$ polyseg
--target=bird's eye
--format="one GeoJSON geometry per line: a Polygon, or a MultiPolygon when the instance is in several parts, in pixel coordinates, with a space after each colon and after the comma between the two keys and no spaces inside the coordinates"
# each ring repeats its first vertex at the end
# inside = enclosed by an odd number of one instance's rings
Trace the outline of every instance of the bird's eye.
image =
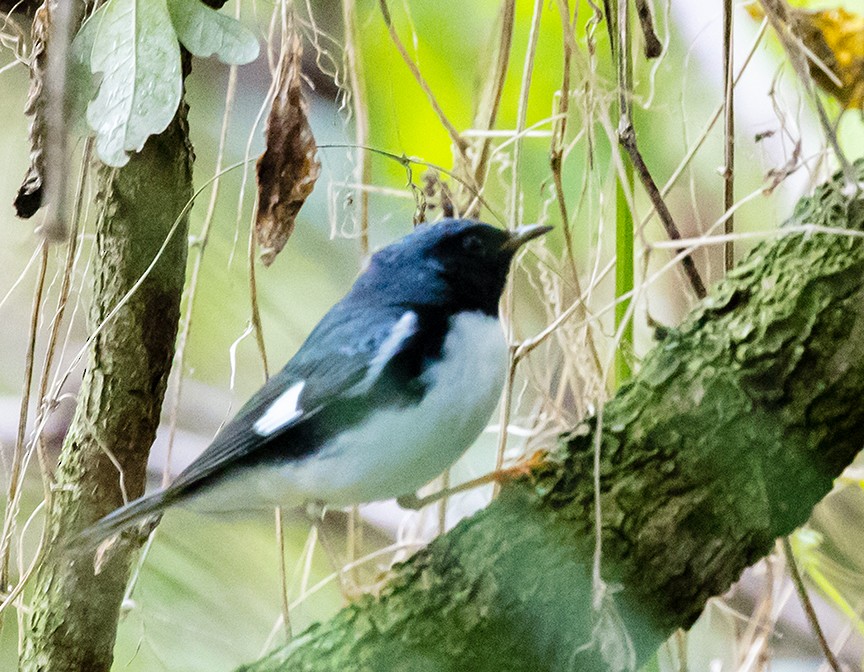
{"type": "Polygon", "coordinates": [[[462,242],[463,250],[467,253],[473,256],[483,255],[484,247],[483,243],[478,236],[473,235],[469,235],[464,237],[462,242]]]}

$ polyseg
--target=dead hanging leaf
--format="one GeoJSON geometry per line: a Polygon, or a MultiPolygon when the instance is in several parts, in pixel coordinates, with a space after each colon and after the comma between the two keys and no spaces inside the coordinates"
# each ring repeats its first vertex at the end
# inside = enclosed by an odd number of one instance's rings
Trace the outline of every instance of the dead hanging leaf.
{"type": "MultiPolygon", "coordinates": [[[[813,79],[820,88],[835,98],[847,109],[864,109],[864,17],[839,7],[820,11],[808,11],[786,6],[785,12],[794,34],[799,37],[809,52],[808,57],[808,68],[813,79]]],[[[746,6],[748,11],[755,19],[762,19],[764,14],[759,4],[754,2],[746,6]]]]}
{"type": "Polygon", "coordinates": [[[32,117],[29,131],[30,149],[30,164],[14,201],[14,206],[18,217],[25,219],[32,217],[42,205],[44,164],[45,104],[43,94],[44,74],[46,69],[47,57],[45,49],[48,34],[50,30],[51,11],[57,3],[45,2],[35,13],[32,25],[32,46],[30,58],[30,87],[24,111],[25,115],[32,117]]]}
{"type": "Polygon", "coordinates": [[[314,187],[320,172],[320,164],[317,158],[317,147],[307,116],[308,109],[301,90],[301,68],[302,46],[299,35],[293,31],[286,52],[282,57],[275,96],[265,132],[266,148],[257,163],[258,196],[258,210],[256,216],[256,237],[261,249],[261,260],[268,267],[282,249],[293,231],[297,214],[314,187]]]}

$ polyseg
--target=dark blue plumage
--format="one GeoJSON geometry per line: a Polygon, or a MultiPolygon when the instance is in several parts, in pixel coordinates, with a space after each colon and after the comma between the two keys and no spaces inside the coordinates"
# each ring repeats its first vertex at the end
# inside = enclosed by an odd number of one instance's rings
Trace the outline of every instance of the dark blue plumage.
{"type": "Polygon", "coordinates": [[[139,499],[115,511],[81,533],[83,542],[95,542],[173,504],[186,504],[202,510],[236,510],[300,504],[311,499],[341,505],[410,494],[452,463],[475,439],[494,407],[503,377],[506,349],[496,315],[512,257],[521,244],[547,231],[549,227],[527,227],[512,233],[468,220],[449,220],[422,227],[375,254],[348,294],[325,315],[293,358],[245,404],[209,447],[167,489],[139,499]]]}

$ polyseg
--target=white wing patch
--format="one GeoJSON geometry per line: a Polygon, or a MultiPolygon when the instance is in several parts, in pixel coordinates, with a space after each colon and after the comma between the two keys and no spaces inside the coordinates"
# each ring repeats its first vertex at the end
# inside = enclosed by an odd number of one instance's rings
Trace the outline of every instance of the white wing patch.
{"type": "Polygon", "coordinates": [[[372,359],[363,380],[358,385],[356,391],[361,393],[369,389],[378,378],[389,361],[398,351],[407,338],[416,333],[418,324],[418,316],[412,311],[406,311],[394,325],[387,337],[381,344],[377,352],[372,359]]]}
{"type": "Polygon", "coordinates": [[[253,425],[253,430],[261,436],[269,436],[278,430],[302,415],[302,411],[299,407],[299,398],[305,385],[305,381],[300,381],[289,388],[273,401],[264,413],[253,425]]]}

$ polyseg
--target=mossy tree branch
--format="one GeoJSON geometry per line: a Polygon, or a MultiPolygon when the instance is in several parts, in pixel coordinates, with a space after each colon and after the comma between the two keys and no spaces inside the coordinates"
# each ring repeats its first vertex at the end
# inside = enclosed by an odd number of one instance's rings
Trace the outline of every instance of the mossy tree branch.
{"type": "Polygon", "coordinates": [[[637,669],[675,629],[692,625],[709,597],[723,593],[746,567],[770,551],[774,541],[800,525],[861,448],[864,433],[864,250],[864,195],[844,193],[839,176],[802,201],[787,226],[817,225],[847,229],[849,233],[796,231],[762,244],[699,304],[682,326],[663,335],[632,382],[604,407],[603,414],[574,428],[534,477],[504,488],[500,498],[397,568],[382,595],[363,599],[244,670],[251,672],[350,670],[433,671],[616,670],[637,669]],[[602,551],[599,565],[602,581],[595,576],[595,500],[600,502],[602,551]]]}
{"type": "Polygon", "coordinates": [[[148,453],[155,436],[174,350],[187,252],[187,225],[185,217],[174,227],[192,193],[192,150],[188,138],[185,103],[164,133],[152,139],[120,169],[101,168],[90,328],[100,326],[147,270],[170,235],[161,257],[129,299],[93,340],[72,426],[64,443],[56,474],[47,522],[48,554],[36,578],[21,667],[24,672],[107,672],[111,667],[118,615],[136,542],[126,542],[114,550],[100,573],[94,575],[93,552],[73,554],[64,549],[64,541],[123,503],[123,488],[128,499],[143,495],[148,453]]]}

